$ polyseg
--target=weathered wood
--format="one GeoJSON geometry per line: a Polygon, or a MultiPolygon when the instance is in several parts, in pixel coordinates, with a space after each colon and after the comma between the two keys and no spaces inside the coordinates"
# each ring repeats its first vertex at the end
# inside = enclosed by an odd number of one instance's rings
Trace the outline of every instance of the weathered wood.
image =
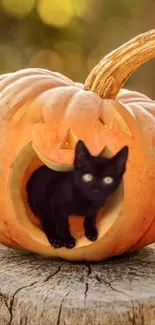
{"type": "Polygon", "coordinates": [[[155,325],[155,250],[152,248],[147,248],[137,253],[122,257],[109,260],[94,264],[82,263],[71,263],[60,260],[55,261],[24,253],[1,247],[0,248],[0,325],[108,325],[155,325]]]}

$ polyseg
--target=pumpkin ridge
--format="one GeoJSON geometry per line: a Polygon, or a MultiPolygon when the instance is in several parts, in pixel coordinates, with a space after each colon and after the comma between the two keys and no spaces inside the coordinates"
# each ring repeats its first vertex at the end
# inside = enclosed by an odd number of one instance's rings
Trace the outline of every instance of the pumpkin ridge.
{"type": "Polygon", "coordinates": [[[45,77],[49,77],[49,78],[53,77],[53,79],[57,79],[57,81],[62,81],[69,85],[74,85],[74,82],[70,79],[58,73],[43,69],[39,69],[31,68],[33,69],[26,68],[28,69],[23,69],[16,72],[5,74],[4,75],[4,79],[1,80],[0,87],[0,92],[1,92],[10,85],[11,85],[12,88],[13,83],[24,78],[29,77],[27,78],[36,77],[40,78],[45,77]]]}
{"type": "MultiPolygon", "coordinates": [[[[15,114],[16,114],[21,105],[26,105],[26,103],[31,101],[38,96],[48,90],[51,90],[55,88],[64,87],[68,87],[68,86],[62,79],[61,84],[57,84],[57,80],[51,80],[53,79],[47,77],[47,81],[45,76],[36,82],[34,79],[32,84],[27,83],[30,85],[29,86],[25,88],[25,81],[24,79],[22,84],[20,79],[18,82],[20,85],[20,90],[19,88],[15,88],[15,91],[10,91],[9,95],[7,92],[10,89],[6,89],[5,97],[2,97],[2,101],[3,113],[2,111],[3,117],[4,115],[6,119],[12,119],[14,115],[15,114]],[[5,106],[3,105],[3,101],[5,103],[6,100],[9,104],[9,106],[5,106]],[[5,108],[5,112],[4,110],[4,106],[5,108]]],[[[14,86],[17,87],[17,83],[14,86]]],[[[29,77],[25,77],[29,79],[30,81],[29,77]]]]}
{"type": "Polygon", "coordinates": [[[44,72],[44,70],[42,69],[43,71],[35,71],[35,69],[31,69],[27,68],[28,69],[23,69],[16,72],[5,74],[5,79],[3,80],[2,78],[0,85],[0,92],[2,92],[7,86],[11,84],[11,86],[13,82],[27,76],[34,76],[32,75],[39,76],[46,75],[50,76],[52,74],[50,73],[48,74],[44,72]]]}
{"type": "Polygon", "coordinates": [[[36,83],[42,83],[43,81],[55,84],[59,82],[58,81],[62,83],[62,85],[67,85],[62,78],[62,80],[53,76],[43,75],[40,76],[36,75],[37,76],[33,75],[29,76],[29,75],[15,80],[10,84],[5,87],[1,92],[1,97],[2,99],[6,97],[4,96],[8,96],[8,91],[14,87],[15,87],[15,91],[12,93],[10,93],[10,97],[15,95],[19,93],[20,89],[22,89],[23,91],[23,86],[28,89],[24,89],[25,91],[28,90],[27,91],[33,87],[34,87],[34,91],[39,90],[39,85],[36,83]],[[31,86],[30,84],[31,81],[31,86]],[[28,88],[26,87],[29,86],[28,88]],[[17,87],[19,88],[16,88],[17,87]]]}
{"type": "Polygon", "coordinates": [[[38,99],[42,100],[47,97],[51,96],[51,100],[49,104],[48,103],[48,108],[51,107],[49,108],[47,113],[47,107],[44,105],[42,108],[42,112],[44,120],[49,123],[50,121],[49,113],[51,113],[52,112],[56,103],[61,107],[62,124],[65,116],[65,114],[70,104],[76,93],[79,93],[80,89],[80,88],[68,85],[65,86],[61,85],[60,86],[51,88],[46,90],[43,92],[39,94],[38,99]],[[63,109],[62,107],[62,103],[60,106],[59,103],[63,96],[63,101],[65,98],[65,101],[63,103],[63,109]],[[61,93],[61,97],[60,95],[61,93]],[[54,105],[53,102],[54,101],[54,105]],[[57,102],[58,100],[58,104],[57,102]]]}

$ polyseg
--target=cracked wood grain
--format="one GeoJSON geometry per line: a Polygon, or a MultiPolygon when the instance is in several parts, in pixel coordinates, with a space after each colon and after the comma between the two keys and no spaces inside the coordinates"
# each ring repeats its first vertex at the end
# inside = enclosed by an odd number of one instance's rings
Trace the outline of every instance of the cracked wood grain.
{"type": "Polygon", "coordinates": [[[23,253],[0,246],[0,325],[108,325],[155,325],[155,249],[150,247],[144,249],[136,253],[112,259],[97,263],[71,263],[60,260],[56,260],[44,259],[36,255],[23,253]]]}

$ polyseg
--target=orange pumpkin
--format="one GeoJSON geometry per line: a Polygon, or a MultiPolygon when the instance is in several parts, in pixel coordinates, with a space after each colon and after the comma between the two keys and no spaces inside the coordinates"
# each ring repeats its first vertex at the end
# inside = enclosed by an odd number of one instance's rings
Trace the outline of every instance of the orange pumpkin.
{"type": "Polygon", "coordinates": [[[155,52],[155,30],[149,32],[136,37],[107,56],[95,67],[88,77],[84,85],[72,81],[61,74],[42,69],[27,69],[0,76],[0,83],[0,179],[0,242],[6,246],[33,251],[43,255],[58,256],[71,260],[98,260],[111,256],[138,249],[155,241],[155,158],[154,154],[155,144],[155,103],[148,97],[139,93],[121,89],[125,81],[134,70],[144,62],[153,57],[155,52]],[[102,155],[109,156],[114,154],[124,145],[129,145],[129,157],[123,182],[115,194],[108,201],[104,208],[99,211],[97,222],[99,237],[95,242],[91,242],[84,236],[83,227],[83,217],[71,216],[70,221],[71,230],[77,241],[76,247],[70,250],[65,248],[55,249],[51,247],[42,229],[39,221],[32,213],[27,202],[26,183],[33,171],[43,164],[56,170],[67,170],[72,168],[75,144],[81,138],[86,144],[92,154],[97,155],[103,148],[102,155]]]}

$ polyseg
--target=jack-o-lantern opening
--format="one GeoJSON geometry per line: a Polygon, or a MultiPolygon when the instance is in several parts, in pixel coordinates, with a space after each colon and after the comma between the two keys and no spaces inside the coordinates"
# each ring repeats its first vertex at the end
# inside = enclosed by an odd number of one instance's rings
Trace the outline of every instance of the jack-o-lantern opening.
{"type": "MultiPolygon", "coordinates": [[[[28,232],[32,231],[33,226],[36,231],[40,232],[40,236],[44,242],[48,241],[42,232],[41,224],[38,218],[34,215],[29,206],[27,195],[26,186],[27,182],[29,178],[35,170],[44,164],[50,168],[59,172],[64,171],[70,170],[74,167],[72,165],[68,165],[59,164],[47,159],[37,152],[36,148],[30,143],[24,147],[14,162],[10,175],[9,180],[9,193],[12,206],[17,216],[19,222],[28,232]]],[[[109,229],[115,221],[119,215],[121,207],[123,200],[123,180],[119,187],[108,199],[104,207],[99,212],[96,220],[98,232],[98,238],[102,238],[109,229]]],[[[75,216],[70,216],[70,225],[72,234],[76,240],[76,244],[75,249],[79,247],[87,246],[93,243],[87,239],[84,234],[83,223],[83,217],[75,216]]],[[[110,157],[113,155],[108,148],[104,148],[101,155],[105,157],[110,157]]]]}

